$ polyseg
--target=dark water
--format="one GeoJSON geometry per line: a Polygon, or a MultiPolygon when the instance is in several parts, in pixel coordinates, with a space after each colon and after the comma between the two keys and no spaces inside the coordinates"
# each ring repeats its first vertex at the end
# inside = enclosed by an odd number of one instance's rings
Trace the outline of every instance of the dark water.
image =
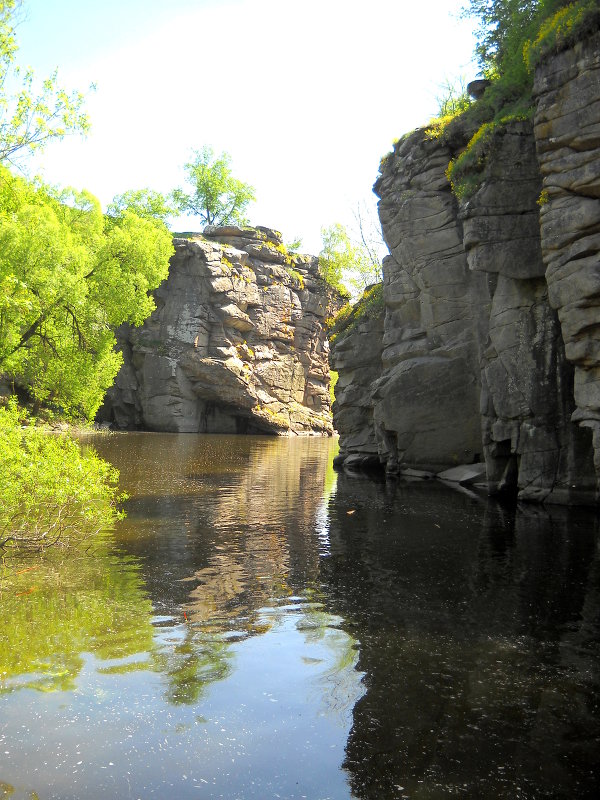
{"type": "Polygon", "coordinates": [[[323,439],[126,434],[94,439],[97,449],[121,469],[123,486],[130,495],[127,520],[92,552],[6,566],[0,575],[0,797],[78,800],[102,798],[308,798],[314,800],[353,798],[596,798],[600,785],[600,570],[598,518],[588,512],[526,507],[511,511],[470,494],[427,483],[387,483],[335,475],[331,468],[334,443],[323,439]]]}

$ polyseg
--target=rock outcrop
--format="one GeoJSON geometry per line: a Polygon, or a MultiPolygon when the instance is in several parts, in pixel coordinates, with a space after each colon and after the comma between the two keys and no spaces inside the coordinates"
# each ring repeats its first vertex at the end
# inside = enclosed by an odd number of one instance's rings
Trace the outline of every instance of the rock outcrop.
{"type": "Polygon", "coordinates": [[[370,331],[368,369],[359,376],[349,353],[364,351],[360,326],[348,326],[332,348],[331,363],[340,373],[333,419],[342,439],[339,462],[349,466],[373,462],[375,453],[387,471],[441,473],[456,465],[484,461],[489,491],[517,493],[521,499],[565,503],[597,503],[600,471],[600,140],[600,33],[540,65],[536,75],[537,112],[534,125],[522,120],[497,126],[490,138],[485,168],[475,179],[479,188],[460,204],[454,195],[445,174],[449,161],[464,149],[474,131],[459,123],[440,139],[421,129],[401,139],[383,163],[376,186],[382,230],[391,255],[383,261],[384,280],[379,342],[374,328],[370,331]],[[361,419],[349,410],[352,404],[365,410],[361,419]]]}
{"type": "Polygon", "coordinates": [[[542,248],[550,301],[558,313],[567,357],[575,369],[574,400],[576,407],[572,418],[576,423],[593,431],[596,471],[600,477],[600,31],[542,64],[536,71],[534,89],[536,100],[535,135],[544,191],[540,215],[542,248]]]}
{"type": "Polygon", "coordinates": [[[122,328],[119,339],[125,362],[99,416],[120,429],[142,428],[158,431],[189,432],[331,434],[328,351],[325,322],[341,304],[341,297],[320,278],[316,257],[288,254],[279,233],[265,227],[247,228],[229,227],[206,227],[203,236],[174,239],[175,250],[168,279],[155,291],[156,310],[140,329],[122,328]]]}

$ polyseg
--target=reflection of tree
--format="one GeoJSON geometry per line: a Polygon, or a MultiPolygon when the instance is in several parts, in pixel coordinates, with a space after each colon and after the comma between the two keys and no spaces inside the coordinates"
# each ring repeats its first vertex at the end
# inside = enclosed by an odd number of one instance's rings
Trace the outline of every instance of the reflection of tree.
{"type": "MultiPolygon", "coordinates": [[[[0,585],[3,616],[0,622],[0,672],[8,690],[23,685],[48,690],[74,689],[87,652],[104,662],[97,667],[100,674],[116,675],[136,670],[153,670],[164,677],[168,702],[194,704],[209,683],[223,679],[231,672],[231,642],[268,631],[278,616],[261,614],[261,609],[280,605],[318,576],[319,540],[315,533],[315,518],[321,505],[331,442],[322,439],[290,440],[271,437],[133,436],[94,437],[96,447],[122,471],[123,487],[132,497],[128,509],[129,516],[114,535],[131,554],[116,553],[108,540],[92,554],[61,560],[52,556],[3,573],[0,585]],[[153,608],[166,619],[155,627],[151,624],[153,608]]],[[[327,641],[334,649],[343,647],[331,630],[327,641]]]]}
{"type": "Polygon", "coordinates": [[[324,603],[320,601],[322,593],[309,588],[306,592],[306,597],[312,601],[300,606],[301,615],[296,626],[303,634],[306,642],[310,644],[321,642],[329,648],[334,656],[330,666],[320,677],[319,684],[320,694],[327,716],[338,719],[343,725],[357,698],[362,692],[359,686],[361,678],[356,669],[358,654],[356,641],[340,627],[343,623],[343,618],[334,616],[325,609],[324,603]]]}
{"type": "Polygon", "coordinates": [[[151,605],[142,588],[138,567],[133,561],[110,552],[106,545],[100,545],[92,555],[64,556],[51,554],[0,570],[0,597],[3,612],[0,618],[0,675],[9,689],[20,686],[45,690],[64,690],[74,688],[83,662],[81,653],[90,652],[102,659],[118,659],[151,650],[153,630],[150,621],[151,605]]]}
{"type": "Polygon", "coordinates": [[[213,682],[225,679],[231,672],[229,643],[219,637],[206,635],[189,629],[184,640],[173,648],[158,650],[154,655],[152,661],[153,668],[165,676],[168,682],[167,701],[176,705],[197,703],[207,685],[213,682]]]}
{"type": "MultiPolygon", "coordinates": [[[[167,678],[168,696],[173,702],[196,702],[207,682],[224,678],[230,669],[231,642],[267,631],[274,619],[261,616],[260,609],[279,605],[316,578],[319,567],[319,538],[315,531],[315,519],[321,507],[330,455],[335,443],[322,438],[248,437],[130,434],[102,437],[95,443],[99,452],[120,470],[124,488],[130,496],[127,519],[116,532],[126,549],[140,559],[145,582],[155,607],[165,614],[180,617],[185,631],[184,640],[174,645],[158,645],[152,657],[153,666],[167,678]]],[[[335,477],[328,474],[329,491],[335,477]]]]}

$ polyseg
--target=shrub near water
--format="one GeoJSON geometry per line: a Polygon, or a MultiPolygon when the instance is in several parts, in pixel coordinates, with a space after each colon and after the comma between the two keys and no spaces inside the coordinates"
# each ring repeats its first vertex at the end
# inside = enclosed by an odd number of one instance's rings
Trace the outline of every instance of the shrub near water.
{"type": "Polygon", "coordinates": [[[118,493],[117,485],[118,473],[112,466],[100,459],[92,449],[81,451],[79,446],[70,436],[54,434],[47,430],[23,422],[28,422],[13,402],[0,409],[0,556],[17,551],[42,551],[53,545],[69,546],[82,542],[114,523],[121,515],[116,505],[122,497],[118,493]]]}

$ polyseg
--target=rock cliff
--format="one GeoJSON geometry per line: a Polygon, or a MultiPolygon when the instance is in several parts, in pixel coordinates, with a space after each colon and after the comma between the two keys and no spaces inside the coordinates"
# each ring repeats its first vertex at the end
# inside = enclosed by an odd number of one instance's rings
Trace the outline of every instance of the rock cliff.
{"type": "Polygon", "coordinates": [[[175,250],[168,279],[155,291],[156,310],[141,328],[122,328],[118,335],[125,362],[98,417],[121,429],[143,428],[157,431],[243,433],[261,432],[331,434],[328,352],[325,322],[341,304],[341,297],[319,277],[317,258],[288,253],[278,232],[263,227],[245,228],[231,226],[205,228],[203,236],[174,239],[175,250]]]}
{"type": "Polygon", "coordinates": [[[374,455],[389,472],[421,470],[451,478],[484,479],[492,493],[517,493],[521,499],[565,503],[596,503],[600,462],[600,36],[597,32],[571,49],[547,59],[536,70],[536,123],[516,120],[495,128],[488,142],[485,166],[476,176],[477,190],[460,203],[453,194],[445,173],[449,162],[465,148],[474,131],[459,123],[444,137],[436,138],[423,128],[401,139],[383,163],[376,185],[382,230],[391,255],[384,260],[383,302],[379,316],[340,332],[331,353],[332,366],[340,372],[333,419],[341,437],[340,464],[372,463],[374,455]],[[358,351],[370,370],[361,373],[353,366],[349,354],[358,351]],[[448,472],[453,466],[480,463],[464,471],[448,472]],[[349,412],[358,397],[363,415],[349,412]]]}

